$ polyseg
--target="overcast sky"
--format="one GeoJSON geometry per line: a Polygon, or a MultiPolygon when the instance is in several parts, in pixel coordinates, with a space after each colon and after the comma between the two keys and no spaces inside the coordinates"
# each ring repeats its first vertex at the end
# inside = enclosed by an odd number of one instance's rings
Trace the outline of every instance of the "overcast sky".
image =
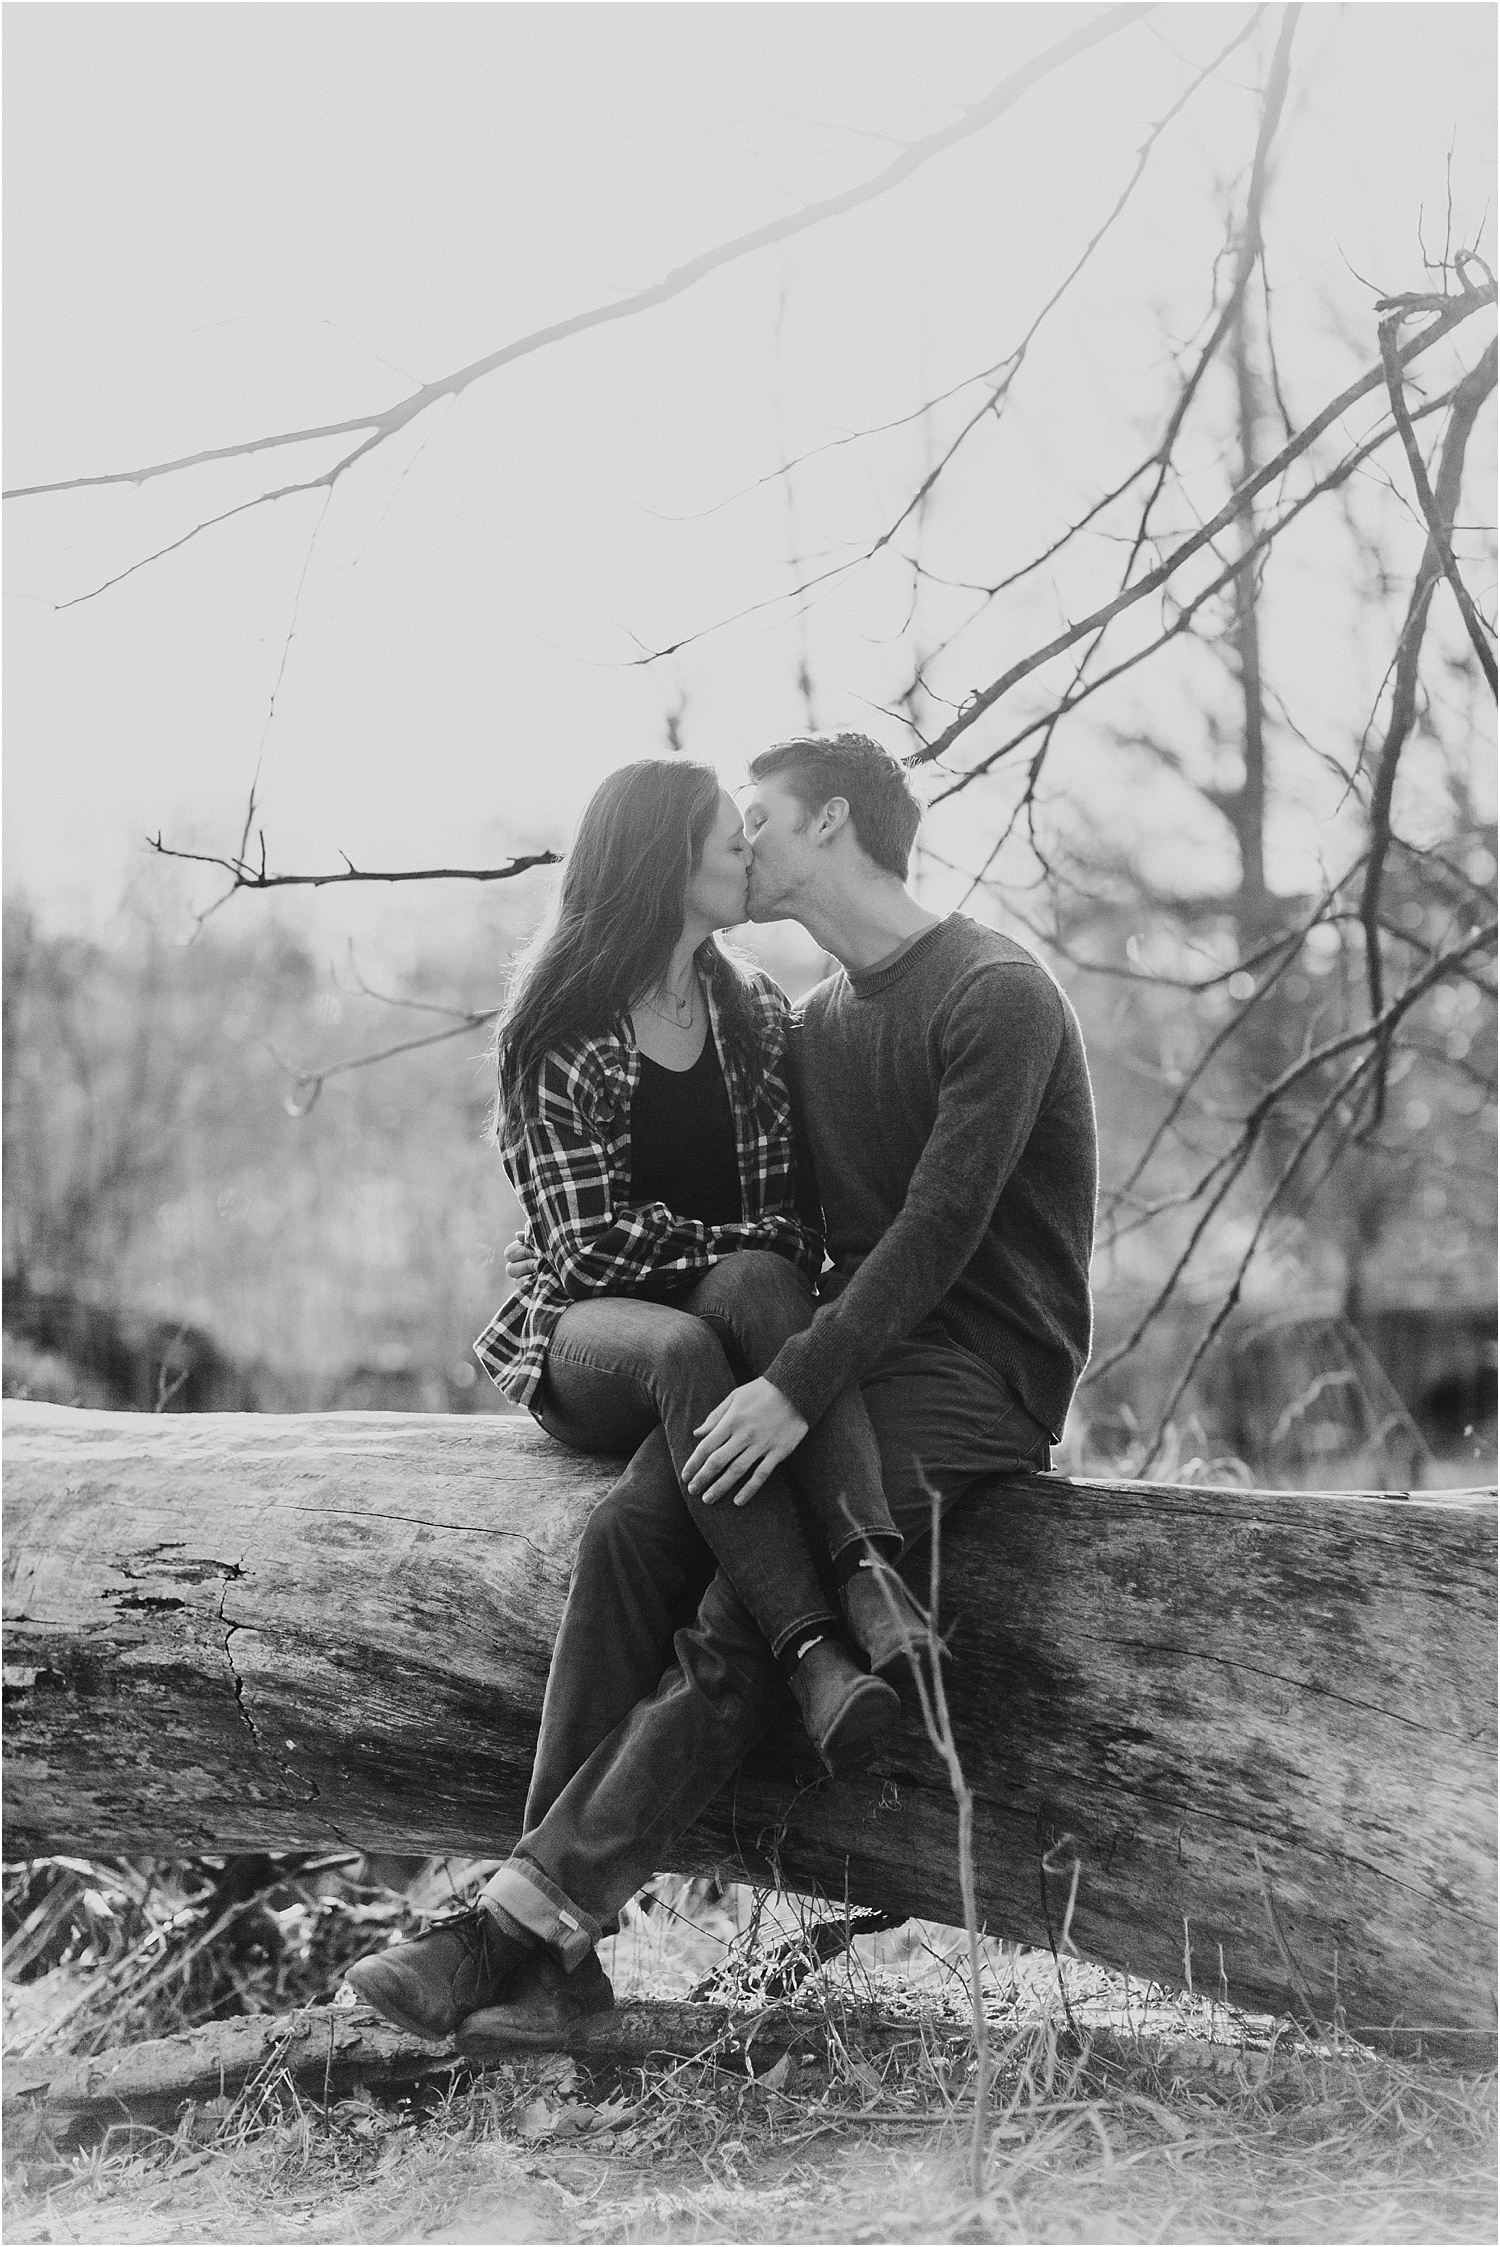
{"type": "MultiPolygon", "coordinates": [[[[93,599],[77,599],[213,512],[329,465],[325,444],[118,489],[6,502],[5,872],[57,917],[97,923],[141,869],[145,832],[210,850],[232,845],[258,757],[269,855],[281,867],[478,862],[564,836],[588,791],[612,764],[663,748],[666,713],[680,704],[683,743],[736,778],[749,754],[805,718],[796,669],[806,653],[819,723],[867,725],[896,750],[912,744],[882,711],[930,620],[896,551],[847,576],[803,618],[775,595],[875,540],[979,398],[972,388],[927,420],[844,444],[991,366],[1013,347],[1124,187],[1141,141],[1251,10],[1165,5],[1043,81],[1002,120],[866,208],[713,276],[673,304],[534,355],[434,409],[325,494],[295,496],[222,525],[93,599]],[[643,652],[701,633],[678,657],[642,665],[643,652]]],[[[14,5],[5,10],[5,484],[111,471],[378,407],[540,325],[633,291],[723,239],[862,180],[1096,11],[1061,5],[14,5]]],[[[1472,241],[1493,174],[1494,9],[1477,4],[1308,6],[1267,220],[1281,379],[1301,419],[1372,356],[1374,291],[1425,286],[1417,232],[1441,248],[1450,168],[1455,227],[1472,241]]],[[[1280,9],[1274,9],[1162,135],[1137,195],[1033,348],[1005,410],[938,490],[922,549],[949,576],[995,576],[1029,556],[1142,448],[1178,343],[1203,320],[1228,190],[1242,181],[1280,9]]],[[[1104,543],[1000,608],[947,677],[955,697],[1105,591],[1119,554],[1104,543]]],[[[1285,633],[1309,632],[1294,667],[1305,726],[1349,724],[1340,651],[1317,645],[1292,576],[1285,633]]],[[[428,914],[473,909],[452,890],[428,914]]]]}

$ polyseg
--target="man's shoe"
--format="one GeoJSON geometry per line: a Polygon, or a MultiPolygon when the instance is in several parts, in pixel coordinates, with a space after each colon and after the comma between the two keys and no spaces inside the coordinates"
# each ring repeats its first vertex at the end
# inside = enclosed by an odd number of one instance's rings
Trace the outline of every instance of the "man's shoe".
{"type": "Polygon", "coordinates": [[[489,1912],[476,1908],[446,1919],[417,1937],[357,1961],[343,1977],[359,1997],[393,2025],[415,2035],[438,2042],[448,2037],[466,2016],[495,2002],[525,1963],[536,1954],[534,1945],[507,1933],[489,1912]]]}
{"type": "Polygon", "coordinates": [[[841,1603],[851,1636],[867,1657],[871,1672],[878,1676],[905,1671],[929,1644],[926,1619],[897,1572],[883,1561],[860,1566],[841,1588],[841,1603]]]}
{"type": "Polygon", "coordinates": [[[890,1685],[860,1669],[846,1648],[834,1638],[822,1638],[809,1647],[791,1675],[791,1687],[808,1734],[831,1774],[858,1769],[874,1751],[878,1741],[901,1714],[900,1699],[890,1685]]]}
{"type": "Polygon", "coordinates": [[[613,2010],[615,2001],[612,1987],[594,1951],[570,1974],[552,1950],[544,1947],[533,1951],[510,1986],[504,2001],[468,2014],[457,2032],[458,2049],[469,2058],[497,2057],[517,2047],[564,2047],[572,2033],[587,2019],[613,2010]]]}

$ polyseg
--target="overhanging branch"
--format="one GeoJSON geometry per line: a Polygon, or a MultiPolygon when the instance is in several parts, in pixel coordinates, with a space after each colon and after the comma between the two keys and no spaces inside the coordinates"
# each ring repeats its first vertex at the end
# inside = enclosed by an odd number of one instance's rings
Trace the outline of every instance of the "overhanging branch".
{"type": "Polygon", "coordinates": [[[511,879],[533,868],[560,864],[559,854],[549,850],[518,856],[496,868],[465,868],[445,867],[382,871],[358,869],[347,858],[343,871],[317,874],[273,874],[266,871],[263,848],[261,865],[258,869],[242,858],[192,852],[166,846],[159,835],[147,838],[148,848],[161,857],[216,867],[231,876],[231,892],[243,889],[261,891],[298,886],[318,888],[347,883],[398,883],[415,881],[462,880],[486,883],[511,879]]]}
{"type": "MultiPolygon", "coordinates": [[[[1250,499],[1273,482],[1345,412],[1385,381],[1384,366],[1376,365],[1333,400],[1283,449],[1232,493],[1217,513],[1201,528],[1179,544],[1159,566],[1041,648],[1020,659],[987,687],[975,691],[943,733],[907,758],[908,766],[919,766],[939,758],[1014,685],[1165,585],[1191,556],[1208,546],[1241,515],[1250,499]]],[[[1435,314],[1432,324],[1398,352],[1399,363],[1407,364],[1453,332],[1477,311],[1495,305],[1497,293],[1494,285],[1456,300],[1437,297],[1414,301],[1435,314]]]]}
{"type": "Polygon", "coordinates": [[[1150,9],[1151,0],[1123,0],[1071,32],[1000,82],[985,99],[967,108],[955,123],[907,145],[891,163],[869,180],[732,239],[672,270],[662,281],[617,300],[545,326],[421,387],[389,408],[366,415],[258,437],[130,469],[16,487],[0,496],[15,498],[143,482],[213,463],[247,457],[270,449],[369,433],[328,475],[331,480],[444,397],[453,397],[502,367],[589,330],[629,318],[680,297],[707,276],[762,249],[793,238],[891,192],[931,160],[996,122],[1029,88],[1073,58],[1113,36],[1150,9]]]}
{"type": "MultiPolygon", "coordinates": [[[[1171,623],[1146,645],[1084,682],[1076,676],[1055,707],[1030,721],[929,800],[930,809],[961,792],[1034,735],[1055,728],[1057,722],[1102,689],[1155,654],[1170,641],[1190,631],[1202,608],[1230,586],[1252,558],[1264,552],[1316,500],[1339,487],[1395,434],[1395,423],[1385,423],[1346,456],[1339,464],[1260,529],[1231,562],[1186,602],[1171,623]]],[[[1413,419],[1420,419],[1444,409],[1458,397],[1462,384],[1421,405],[1413,419]]],[[[1034,787],[1039,769],[1035,761],[1028,785],[1034,787]]]]}
{"type": "MultiPolygon", "coordinates": [[[[1405,402],[1396,338],[1406,312],[1398,306],[1380,321],[1379,334],[1382,363],[1392,407],[1437,562],[1452,588],[1466,628],[1492,693],[1500,694],[1496,660],[1472,600],[1458,570],[1449,535],[1453,512],[1450,508],[1446,517],[1432,490],[1405,402]]],[[[1480,366],[1489,368],[1481,396],[1495,385],[1494,346],[1480,366]]]]}
{"type": "MultiPolygon", "coordinates": [[[[1497,384],[1497,349],[1494,340],[1458,389],[1442,448],[1435,496],[1422,476],[1424,512],[1429,519],[1429,539],[1417,573],[1398,650],[1390,716],[1376,768],[1370,813],[1371,849],[1360,914],[1366,930],[1366,962],[1371,1012],[1379,1015],[1383,1000],[1383,975],[1378,926],[1385,862],[1391,839],[1391,818],[1395,781],[1404,748],[1416,720],[1419,665],[1431,599],[1444,568],[1443,552],[1451,553],[1447,533],[1456,516],[1468,440],[1481,406],[1497,384]]],[[[1394,338],[1383,322],[1380,342],[1395,405],[1401,391],[1399,369],[1393,366],[1394,338]]],[[[1408,421],[1403,437],[1421,462],[1408,421]]],[[[1383,1078],[1377,1101],[1377,1121],[1383,1099],[1383,1078]]],[[[1493,658],[1488,669],[1493,683],[1493,658]]]]}

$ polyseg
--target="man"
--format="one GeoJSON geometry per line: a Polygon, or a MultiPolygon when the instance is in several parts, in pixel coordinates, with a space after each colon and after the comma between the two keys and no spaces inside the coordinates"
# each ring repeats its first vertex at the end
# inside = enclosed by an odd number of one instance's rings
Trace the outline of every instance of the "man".
{"type": "MultiPolygon", "coordinates": [[[[933,1495],[944,1512],[1000,1473],[1046,1468],[1090,1345],[1088,1278],[1096,1180],[1093,1108],[1079,1027],[1061,990],[1025,948],[962,917],[928,913],[904,883],[920,813],[899,765],[865,735],[841,734],[784,741],[754,760],[745,828],[754,846],[751,918],[797,918],[842,967],[804,1001],[798,1059],[800,1098],[833,1260],[808,1326],[775,1349],[744,1343],[751,1378],[707,1419],[684,1479],[696,1499],[757,1488],[848,1383],[859,1382],[874,1430],[888,1501],[909,1548],[929,1531],[933,1495]]],[[[553,2035],[569,2020],[613,2003],[594,1950],[601,1928],[654,1872],[780,1711],[786,1687],[769,1649],[693,1527],[659,1430],[588,1522],[551,1667],[523,1839],[469,1913],[356,1965],[349,1977],[360,1994],[401,2024],[438,2037],[459,2026],[464,2046],[553,2035]]]]}

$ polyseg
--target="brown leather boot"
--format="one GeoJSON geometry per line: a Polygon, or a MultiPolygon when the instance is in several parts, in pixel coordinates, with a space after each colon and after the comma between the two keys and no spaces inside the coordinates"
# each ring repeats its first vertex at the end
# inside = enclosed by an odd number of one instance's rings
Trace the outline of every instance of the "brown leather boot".
{"type": "Polygon", "coordinates": [[[555,1952],[543,1946],[534,1951],[509,1986],[503,2001],[467,2015],[457,2033],[458,2049],[468,2057],[493,2057],[520,2046],[566,2047],[570,2035],[586,2020],[615,2008],[613,1989],[593,1950],[571,1974],[565,1970],[555,1952]]]}
{"type": "Polygon", "coordinates": [[[411,1940],[366,1956],[348,1969],[344,1977],[356,1995],[397,2028],[434,2041],[443,2041],[469,2013],[495,2002],[536,1949],[534,1945],[506,1932],[489,1912],[476,1908],[448,1918],[411,1940]]]}
{"type": "Polygon", "coordinates": [[[902,1713],[899,1697],[887,1683],[862,1671],[846,1648],[837,1640],[824,1636],[807,1649],[789,1679],[807,1731],[829,1771],[835,1774],[859,1768],[873,1754],[879,1739],[902,1713]]]}
{"type": "Polygon", "coordinates": [[[851,1637],[866,1655],[872,1674],[904,1673],[914,1657],[918,1659],[929,1643],[926,1620],[901,1578],[889,1564],[881,1561],[861,1564],[840,1589],[841,1602],[851,1637]]]}

